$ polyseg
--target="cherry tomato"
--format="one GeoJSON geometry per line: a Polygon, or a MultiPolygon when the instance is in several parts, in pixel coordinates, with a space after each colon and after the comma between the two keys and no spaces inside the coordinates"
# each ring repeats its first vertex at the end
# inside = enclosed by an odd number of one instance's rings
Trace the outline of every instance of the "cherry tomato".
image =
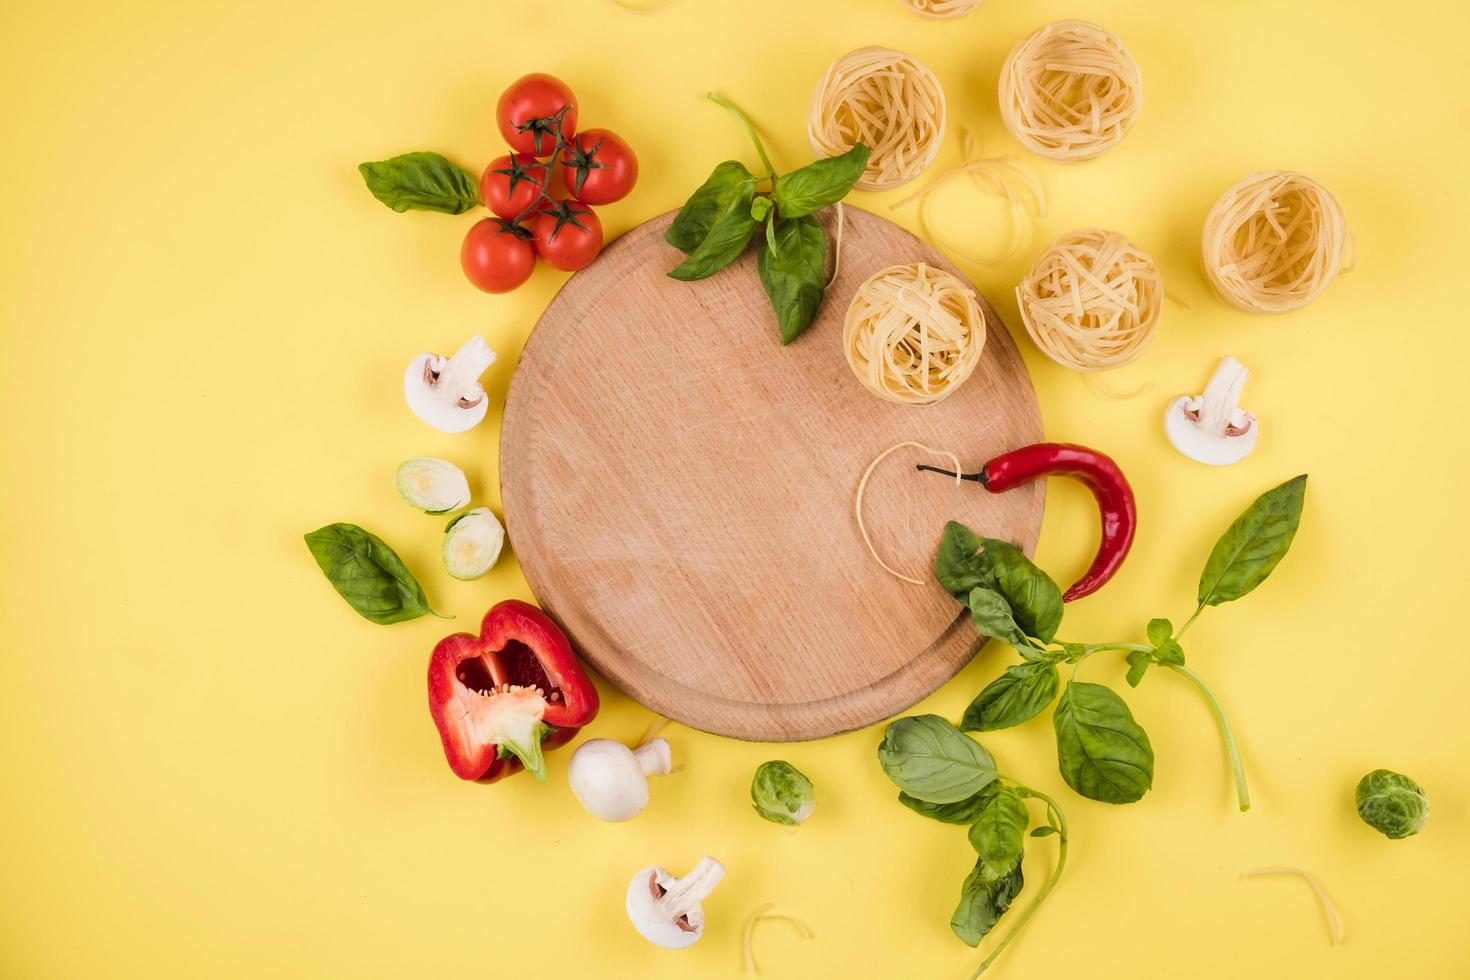
{"type": "Polygon", "coordinates": [[[515,154],[498,157],[488,165],[480,180],[480,195],[483,202],[492,212],[502,218],[513,220],[525,212],[539,199],[547,174],[547,167],[536,162],[535,157],[529,154],[515,154]]]}
{"type": "Polygon", "coordinates": [[[563,140],[570,140],[576,131],[577,105],[573,92],[565,83],[548,74],[532,73],[517,80],[500,96],[496,116],[500,133],[514,151],[533,154],[537,157],[547,157],[556,149],[558,125],[563,140]]]}
{"type": "Polygon", "coordinates": [[[568,190],[579,200],[590,205],[604,205],[620,200],[631,191],[637,180],[638,166],[636,155],[623,139],[608,129],[591,129],[577,133],[562,160],[563,178],[568,190]]]}
{"type": "Polygon", "coordinates": [[[566,271],[574,271],[585,267],[596,257],[603,243],[603,234],[601,224],[595,213],[578,200],[561,200],[543,208],[530,222],[537,255],[554,268],[566,271]]]}
{"type": "Polygon", "coordinates": [[[488,293],[502,293],[511,291],[525,282],[534,270],[536,257],[529,231],[501,218],[485,218],[473,225],[463,241],[461,252],[461,265],[469,281],[478,288],[488,293]]]}

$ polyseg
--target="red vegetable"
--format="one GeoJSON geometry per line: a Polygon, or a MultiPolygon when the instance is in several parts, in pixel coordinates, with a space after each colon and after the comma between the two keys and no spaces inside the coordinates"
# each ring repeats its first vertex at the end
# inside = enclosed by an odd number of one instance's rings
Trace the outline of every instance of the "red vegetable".
{"type": "Polygon", "coordinates": [[[568,147],[562,162],[564,183],[572,196],[589,205],[604,205],[620,200],[632,190],[638,177],[638,162],[633,150],[621,137],[607,129],[589,129],[578,133],[568,147]]]}
{"type": "MultiPolygon", "coordinates": [[[[1136,532],[1136,506],[1132,491],[1122,471],[1109,456],[1082,446],[1064,443],[1040,443],[1009,452],[987,462],[978,473],[962,475],[962,479],[978,482],[992,493],[1000,493],[1042,477],[1053,475],[1070,476],[1091,489],[1099,508],[1101,524],[1101,541],[1098,553],[1086,573],[1064,593],[1064,601],[1071,601],[1092,594],[1114,575],[1128,554],[1136,532]]],[[[942,473],[954,477],[954,473],[933,466],[919,465],[917,469],[942,473]]]]}
{"type": "Polygon", "coordinates": [[[536,254],[551,266],[564,271],[576,271],[590,264],[603,246],[603,233],[600,221],[593,211],[574,200],[563,200],[547,204],[530,219],[530,227],[534,237],[536,254]]]}
{"type": "Polygon", "coordinates": [[[558,147],[558,130],[562,140],[570,140],[576,131],[577,105],[573,92],[564,82],[547,74],[533,73],[522,77],[505,90],[497,104],[497,124],[502,136],[514,151],[542,157],[550,156],[558,147]]]}
{"type": "Polygon", "coordinates": [[[537,162],[535,157],[526,152],[497,157],[487,166],[480,180],[480,195],[482,201],[495,215],[513,221],[539,200],[546,182],[547,174],[546,166],[537,162]]]}
{"type": "Polygon", "coordinates": [[[533,604],[508,599],[495,605],[484,617],[479,637],[463,633],[448,636],[435,646],[428,668],[428,703],[451,769],[462,779],[492,782],[526,768],[540,780],[546,779],[542,748],[554,748],[570,740],[579,728],[594,719],[599,706],[597,691],[577,662],[567,638],[555,623],[533,604]]]}
{"type": "Polygon", "coordinates": [[[529,231],[501,218],[485,218],[473,225],[466,235],[461,248],[461,267],[471,283],[483,291],[491,293],[504,293],[516,289],[529,278],[535,267],[536,257],[529,231]]]}

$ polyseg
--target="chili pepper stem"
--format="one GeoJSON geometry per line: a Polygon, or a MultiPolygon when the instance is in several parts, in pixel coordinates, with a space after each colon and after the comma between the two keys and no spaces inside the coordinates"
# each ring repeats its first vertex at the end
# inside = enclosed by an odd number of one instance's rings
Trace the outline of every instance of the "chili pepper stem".
{"type": "Polygon", "coordinates": [[[730,101],[716,92],[709,92],[706,97],[728,111],[739,123],[754,144],[760,159],[767,172],[766,177],[773,182],[777,179],[774,168],[763,144],[753,125],[741,110],[730,101]]]}
{"type": "Polygon", "coordinates": [[[1046,883],[1034,902],[1023,912],[1013,927],[996,945],[970,976],[969,980],[974,980],[984,973],[1022,930],[1030,919],[1047,899],[1060,878],[1065,866],[1068,852],[1068,835],[1066,819],[1056,802],[1045,794],[1017,782],[1016,787],[1025,795],[1032,796],[1042,801],[1056,820],[1059,851],[1057,863],[1046,883]]]}
{"type": "Polygon", "coordinates": [[[1201,692],[1211,707],[1218,721],[1225,743],[1235,782],[1240,812],[1248,812],[1251,806],[1248,788],[1241,758],[1231,727],[1220,701],[1202,677],[1185,666],[1177,664],[1164,664],[1170,669],[1188,678],[1201,692]]]}
{"type": "Polygon", "coordinates": [[[952,471],[926,464],[916,464],[916,470],[939,473],[950,477],[979,483],[984,485],[986,481],[985,473],[983,471],[971,474],[958,474],[952,471]]]}

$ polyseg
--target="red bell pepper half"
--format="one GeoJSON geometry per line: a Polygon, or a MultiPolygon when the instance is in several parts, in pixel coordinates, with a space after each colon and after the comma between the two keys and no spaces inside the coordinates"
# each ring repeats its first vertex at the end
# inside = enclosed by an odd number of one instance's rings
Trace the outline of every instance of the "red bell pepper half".
{"type": "Polygon", "coordinates": [[[434,647],[428,670],[429,706],[451,769],[463,779],[492,782],[525,768],[543,782],[546,776],[542,749],[562,745],[596,716],[599,705],[597,691],[576,660],[569,642],[558,626],[537,607],[515,599],[497,603],[484,617],[479,637],[463,633],[447,636],[434,647]]]}

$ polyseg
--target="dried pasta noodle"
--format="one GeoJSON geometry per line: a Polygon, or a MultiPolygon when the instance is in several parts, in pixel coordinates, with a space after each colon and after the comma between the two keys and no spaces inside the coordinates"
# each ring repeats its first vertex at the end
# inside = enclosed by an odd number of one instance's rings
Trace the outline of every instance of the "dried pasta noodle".
{"type": "Polygon", "coordinates": [[[1248,176],[1228,189],[1216,202],[1206,218],[1202,241],[1202,259],[1206,276],[1219,296],[1235,308],[1252,313],[1279,313],[1298,309],[1318,298],[1339,272],[1349,267],[1352,245],[1342,205],[1328,189],[1300,172],[1267,171],[1248,176]]]}
{"type": "Polygon", "coordinates": [[[887,564],[877,552],[864,523],[862,505],[864,491],[871,475],[877,466],[890,455],[901,448],[909,447],[916,448],[935,456],[948,458],[952,462],[957,486],[961,479],[961,468],[957,455],[946,451],[936,450],[916,442],[906,441],[894,445],[884,451],[871,462],[865,470],[856,489],[854,506],[856,522],[864,542],[873,558],[885,571],[904,582],[921,586],[925,584],[923,580],[904,575],[887,564]]]}
{"type": "Polygon", "coordinates": [[[892,189],[914,179],[933,162],[942,140],[946,122],[945,96],[937,78],[923,63],[901,52],[874,46],[855,50],[834,61],[818,85],[808,115],[808,138],[814,152],[821,158],[845,153],[858,141],[868,146],[872,152],[862,176],[854,186],[869,191],[892,189]]]}
{"type": "Polygon", "coordinates": [[[1152,337],[1162,312],[1163,284],[1152,258],[1119,233],[1095,229],[1082,229],[1057,238],[1037,260],[1030,274],[1015,290],[1025,328],[1040,349],[1059,364],[1080,371],[1097,371],[1121,366],[1142,355],[1152,337]]]}
{"type": "Polygon", "coordinates": [[[1017,43],[1002,66],[999,87],[1000,113],[1005,126],[1023,146],[1040,155],[1066,163],[1095,158],[1118,143],[1135,122],[1142,105],[1142,80],[1137,64],[1121,40],[1094,24],[1079,20],[1064,20],[1045,26],[1017,43]]]}
{"type": "Polygon", "coordinates": [[[970,376],[979,362],[986,338],[986,320],[973,291],[953,275],[921,263],[887,267],[867,279],[855,291],[844,320],[843,345],[850,368],[865,387],[886,401],[909,405],[931,404],[947,397],[970,376]]]}
{"type": "Polygon", "coordinates": [[[1333,902],[1316,876],[1305,870],[1290,866],[1267,866],[1243,872],[1242,877],[1247,879],[1260,876],[1281,875],[1293,875],[1303,878],[1312,889],[1327,921],[1333,946],[1341,945],[1343,938],[1343,929],[1340,917],[1333,902]]]}
{"type": "Polygon", "coordinates": [[[950,19],[967,15],[977,8],[983,0],[899,0],[902,4],[921,16],[933,19],[950,19]]]}
{"type": "Polygon", "coordinates": [[[758,923],[768,921],[780,921],[787,922],[795,928],[803,940],[813,939],[813,934],[810,928],[804,921],[789,915],[772,913],[768,910],[774,907],[774,903],[766,902],[756,908],[746,922],[742,942],[745,972],[749,974],[758,974],[760,971],[754,955],[754,937],[755,927],[758,923]]]}
{"type": "Polygon", "coordinates": [[[952,254],[978,265],[996,265],[1007,261],[1019,251],[1024,239],[1023,225],[1028,223],[1025,196],[1029,194],[1036,216],[1044,216],[1046,212],[1045,192],[1038,181],[1003,156],[984,158],[979,157],[978,142],[968,130],[960,129],[962,153],[965,162],[933,179],[921,190],[890,206],[896,208],[916,200],[919,204],[918,220],[921,235],[952,254]],[[1007,201],[1009,222],[1008,235],[1009,246],[1003,253],[987,256],[978,256],[962,249],[932,232],[928,219],[935,191],[952,180],[967,175],[981,189],[1002,197],[1007,201]],[[1024,190],[1024,194],[1017,194],[1017,188],[1024,190]]]}

